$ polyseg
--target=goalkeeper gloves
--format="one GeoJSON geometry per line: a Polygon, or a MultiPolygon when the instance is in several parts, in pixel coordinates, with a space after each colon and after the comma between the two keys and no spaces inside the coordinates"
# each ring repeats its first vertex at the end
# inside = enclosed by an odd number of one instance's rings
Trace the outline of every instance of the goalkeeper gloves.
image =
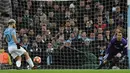
{"type": "Polygon", "coordinates": [[[120,63],[124,61],[126,56],[122,56],[120,60],[119,61],[120,63]]]}

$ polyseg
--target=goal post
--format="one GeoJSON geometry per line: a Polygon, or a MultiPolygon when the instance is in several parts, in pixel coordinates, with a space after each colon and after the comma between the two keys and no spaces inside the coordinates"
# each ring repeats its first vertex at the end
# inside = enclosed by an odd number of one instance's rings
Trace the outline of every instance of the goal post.
{"type": "Polygon", "coordinates": [[[127,26],[128,32],[127,31],[128,34],[128,56],[129,62],[128,60],[129,64],[129,70],[130,68],[130,0],[127,0],[128,9],[128,13],[127,20],[128,24],[127,22],[128,28],[127,26]]]}

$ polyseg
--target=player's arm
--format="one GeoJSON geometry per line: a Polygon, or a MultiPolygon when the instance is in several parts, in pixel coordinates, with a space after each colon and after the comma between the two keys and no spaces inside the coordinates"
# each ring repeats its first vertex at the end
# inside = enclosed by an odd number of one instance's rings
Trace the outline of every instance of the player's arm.
{"type": "Polygon", "coordinates": [[[104,64],[107,63],[107,59],[109,56],[109,55],[111,52],[112,51],[111,48],[114,44],[115,42],[115,38],[111,40],[105,52],[105,56],[103,58],[104,64]]]}
{"type": "Polygon", "coordinates": [[[14,30],[10,33],[12,33],[12,37],[17,46],[18,49],[20,49],[21,44],[19,44],[15,35],[16,35],[16,32],[14,30]]]}
{"type": "Polygon", "coordinates": [[[127,49],[128,45],[126,40],[124,38],[122,41],[123,46],[121,52],[120,52],[123,56],[127,55],[127,49]]]}
{"type": "Polygon", "coordinates": [[[115,38],[111,40],[105,52],[107,54],[109,54],[111,52],[111,48],[115,42],[115,38]]]}
{"type": "Polygon", "coordinates": [[[119,62],[123,62],[127,56],[128,52],[127,54],[127,49],[128,45],[126,40],[123,41],[124,45],[123,50],[121,52],[122,55],[120,60],[119,61],[119,62]]]}
{"type": "Polygon", "coordinates": [[[18,49],[20,49],[21,44],[19,44],[15,35],[13,34],[12,33],[12,37],[17,46],[18,49]]]}
{"type": "Polygon", "coordinates": [[[129,45],[126,44],[123,49],[123,55],[127,55],[127,46],[129,45]]]}
{"type": "Polygon", "coordinates": [[[12,33],[12,37],[15,43],[17,44],[18,43],[15,35],[13,34],[12,33]]]}
{"type": "Polygon", "coordinates": [[[121,53],[122,55],[119,61],[119,62],[123,62],[127,56],[127,46],[128,45],[124,46],[123,51],[121,53]]]}

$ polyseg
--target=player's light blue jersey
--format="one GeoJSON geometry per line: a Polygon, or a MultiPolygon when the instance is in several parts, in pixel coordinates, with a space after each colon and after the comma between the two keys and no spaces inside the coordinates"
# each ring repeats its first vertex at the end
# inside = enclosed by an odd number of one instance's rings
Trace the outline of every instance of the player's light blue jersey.
{"type": "Polygon", "coordinates": [[[6,28],[4,32],[4,38],[6,38],[8,43],[8,46],[16,45],[13,39],[12,35],[16,36],[16,30],[13,28],[6,28]]]}

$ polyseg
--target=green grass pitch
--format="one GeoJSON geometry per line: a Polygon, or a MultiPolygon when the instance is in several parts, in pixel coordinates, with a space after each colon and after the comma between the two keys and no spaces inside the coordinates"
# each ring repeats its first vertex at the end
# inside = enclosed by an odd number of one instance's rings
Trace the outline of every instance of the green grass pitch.
{"type": "Polygon", "coordinates": [[[129,68],[128,70],[53,70],[49,69],[51,70],[0,70],[0,73],[130,73],[130,72],[129,68]]]}

